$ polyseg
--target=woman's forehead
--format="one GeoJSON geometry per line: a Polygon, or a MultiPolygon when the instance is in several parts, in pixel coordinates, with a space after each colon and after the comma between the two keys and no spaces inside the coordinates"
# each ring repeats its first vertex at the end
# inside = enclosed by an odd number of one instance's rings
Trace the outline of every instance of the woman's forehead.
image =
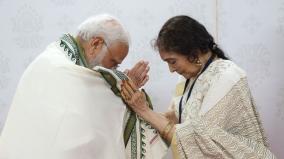
{"type": "Polygon", "coordinates": [[[183,55],[176,52],[170,51],[159,51],[160,55],[163,60],[172,59],[183,58],[187,57],[183,55]]]}

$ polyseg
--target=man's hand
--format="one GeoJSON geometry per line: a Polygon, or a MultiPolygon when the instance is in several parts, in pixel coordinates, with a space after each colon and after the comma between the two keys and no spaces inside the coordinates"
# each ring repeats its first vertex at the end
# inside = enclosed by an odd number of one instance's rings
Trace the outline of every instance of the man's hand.
{"type": "Polygon", "coordinates": [[[127,75],[133,82],[137,88],[140,88],[146,84],[146,83],[149,79],[148,73],[150,69],[151,68],[147,65],[150,64],[146,61],[145,61],[142,60],[135,64],[135,65],[132,69],[128,70],[126,70],[123,72],[127,74],[127,75]]]}

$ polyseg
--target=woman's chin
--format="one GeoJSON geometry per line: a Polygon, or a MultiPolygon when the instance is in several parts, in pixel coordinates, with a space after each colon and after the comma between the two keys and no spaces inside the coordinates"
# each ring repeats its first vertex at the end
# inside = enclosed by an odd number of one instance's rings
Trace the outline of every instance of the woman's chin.
{"type": "Polygon", "coordinates": [[[182,73],[184,74],[179,74],[181,75],[186,79],[190,79],[190,76],[188,74],[182,73]]]}

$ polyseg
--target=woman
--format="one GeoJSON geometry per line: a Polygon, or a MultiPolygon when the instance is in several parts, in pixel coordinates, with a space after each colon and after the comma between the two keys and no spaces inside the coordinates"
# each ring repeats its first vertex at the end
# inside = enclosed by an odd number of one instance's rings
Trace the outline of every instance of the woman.
{"type": "Polygon", "coordinates": [[[146,102],[144,93],[139,91],[130,81],[124,82],[122,86],[122,96],[133,110],[142,118],[154,127],[165,141],[172,146],[173,152],[175,158],[274,158],[273,154],[269,151],[267,143],[263,134],[263,130],[257,114],[251,94],[249,89],[245,72],[226,57],[223,52],[215,43],[213,38],[208,32],[205,27],[195,20],[187,16],[177,16],[168,20],[164,25],[160,31],[157,39],[155,45],[159,52],[161,59],[167,63],[171,72],[176,72],[187,79],[184,89],[182,97],[177,99],[174,103],[175,110],[168,112],[163,115],[151,110],[146,102]]]}

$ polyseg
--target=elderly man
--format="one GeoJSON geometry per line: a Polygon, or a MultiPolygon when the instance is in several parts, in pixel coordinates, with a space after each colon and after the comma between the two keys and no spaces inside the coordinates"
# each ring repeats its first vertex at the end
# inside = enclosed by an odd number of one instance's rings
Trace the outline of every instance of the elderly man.
{"type": "MultiPolygon", "coordinates": [[[[102,78],[101,74],[93,70],[92,67],[100,65],[107,68],[114,68],[118,66],[128,54],[129,45],[128,34],[118,20],[108,15],[100,15],[88,19],[80,25],[79,30],[76,37],[66,34],[57,41],[49,45],[44,52],[37,57],[29,66],[24,73],[20,81],[13,100],[1,138],[0,158],[18,159],[104,159],[125,158],[125,149],[123,141],[123,121],[125,113],[125,106],[121,99],[116,96],[109,88],[108,83],[102,78]]],[[[147,73],[149,69],[146,62],[142,61],[128,71],[128,75],[134,80],[137,86],[143,86],[148,79],[147,73]]]]}

